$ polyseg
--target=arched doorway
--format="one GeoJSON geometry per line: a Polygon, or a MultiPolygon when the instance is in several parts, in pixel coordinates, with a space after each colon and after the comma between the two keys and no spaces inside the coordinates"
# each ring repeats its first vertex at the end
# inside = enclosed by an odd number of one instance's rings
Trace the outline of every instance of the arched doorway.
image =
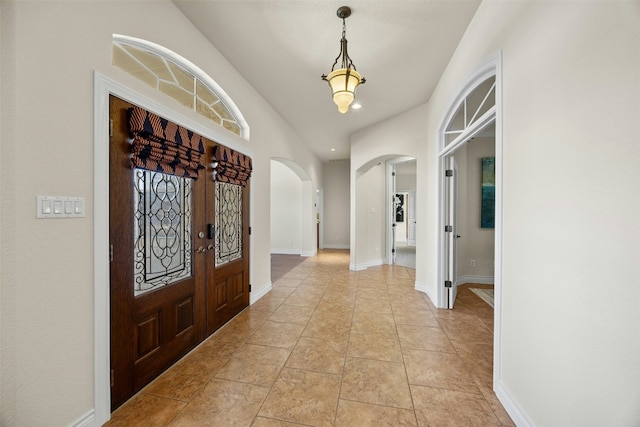
{"type": "Polygon", "coordinates": [[[314,256],[317,252],[317,191],[308,173],[301,167],[293,161],[285,158],[272,158],[271,166],[271,253],[284,254],[293,254],[303,256],[314,256]]]}
{"type": "Polygon", "coordinates": [[[456,256],[458,235],[456,220],[456,153],[461,153],[465,146],[475,138],[489,134],[494,140],[494,210],[493,214],[494,232],[493,280],[494,284],[494,384],[500,376],[499,368],[500,364],[501,321],[502,261],[502,151],[501,54],[496,54],[482,63],[460,89],[443,118],[438,133],[438,179],[439,183],[438,236],[439,241],[438,262],[438,291],[437,298],[438,306],[442,308],[453,308],[456,294],[456,256]]]}

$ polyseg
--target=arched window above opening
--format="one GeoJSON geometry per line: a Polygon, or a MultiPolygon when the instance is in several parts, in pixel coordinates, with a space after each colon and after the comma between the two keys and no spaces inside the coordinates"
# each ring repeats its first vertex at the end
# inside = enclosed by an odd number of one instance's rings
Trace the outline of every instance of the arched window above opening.
{"type": "Polygon", "coordinates": [[[143,40],[121,35],[114,35],[112,49],[112,63],[134,77],[172,98],[218,125],[249,141],[249,127],[239,110],[225,92],[217,85],[213,79],[196,66],[184,58],[169,50],[153,43],[143,40]]]}
{"type": "Polygon", "coordinates": [[[495,98],[496,76],[492,75],[474,88],[471,92],[464,97],[453,114],[444,133],[445,139],[445,147],[454,141],[494,108],[496,102],[495,98]]]}

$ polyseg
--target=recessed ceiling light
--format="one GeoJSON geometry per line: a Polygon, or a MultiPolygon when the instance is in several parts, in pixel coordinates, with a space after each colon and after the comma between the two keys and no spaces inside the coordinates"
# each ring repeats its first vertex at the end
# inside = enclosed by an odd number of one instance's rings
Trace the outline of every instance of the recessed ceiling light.
{"type": "Polygon", "coordinates": [[[356,102],[354,102],[351,106],[351,108],[355,110],[363,108],[362,107],[362,105],[360,103],[356,102]]]}
{"type": "Polygon", "coordinates": [[[337,150],[335,148],[331,148],[331,151],[334,152],[337,150]]]}

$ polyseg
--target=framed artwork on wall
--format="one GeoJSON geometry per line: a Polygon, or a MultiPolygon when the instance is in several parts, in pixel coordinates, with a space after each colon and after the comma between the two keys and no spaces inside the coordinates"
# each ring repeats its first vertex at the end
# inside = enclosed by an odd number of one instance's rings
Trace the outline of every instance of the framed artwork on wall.
{"type": "Polygon", "coordinates": [[[395,222],[404,222],[404,194],[396,194],[394,203],[395,207],[395,222]]]}
{"type": "Polygon", "coordinates": [[[495,157],[483,157],[481,160],[482,163],[481,168],[482,177],[481,182],[481,228],[495,228],[495,157]]]}

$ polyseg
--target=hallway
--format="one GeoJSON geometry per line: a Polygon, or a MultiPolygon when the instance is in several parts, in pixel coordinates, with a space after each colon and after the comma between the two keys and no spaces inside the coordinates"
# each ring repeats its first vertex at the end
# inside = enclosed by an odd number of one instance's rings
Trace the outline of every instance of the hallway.
{"type": "Polygon", "coordinates": [[[235,318],[113,414],[109,426],[492,426],[509,426],[513,424],[492,391],[493,309],[464,286],[460,288],[455,310],[437,310],[425,295],[414,290],[414,269],[385,265],[358,272],[348,271],[349,253],[343,250],[322,250],[317,256],[306,259],[274,283],[272,291],[235,318]]]}

